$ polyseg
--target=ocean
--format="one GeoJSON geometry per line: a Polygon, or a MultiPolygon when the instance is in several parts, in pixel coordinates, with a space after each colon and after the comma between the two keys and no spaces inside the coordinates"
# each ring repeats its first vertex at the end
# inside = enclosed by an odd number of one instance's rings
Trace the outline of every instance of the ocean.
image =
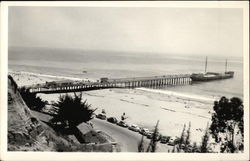
{"type": "MultiPolygon", "coordinates": [[[[23,71],[36,73],[81,78],[98,79],[102,77],[114,78],[137,77],[152,76],[178,74],[189,74],[197,72],[204,72],[205,60],[205,56],[191,56],[170,54],[148,53],[131,53],[119,52],[97,51],[88,51],[72,49],[60,49],[38,48],[26,48],[15,47],[9,48],[8,61],[8,66],[10,70],[17,71],[23,71]]],[[[239,58],[233,58],[229,57],[227,58],[218,56],[218,57],[206,55],[208,56],[208,71],[215,72],[224,72],[225,68],[225,59],[228,59],[228,70],[231,70],[235,72],[234,78],[230,79],[198,83],[194,83],[191,85],[187,85],[167,87],[163,87],[156,90],[170,91],[180,93],[197,95],[207,97],[219,97],[223,96],[232,97],[238,97],[243,98],[243,59],[239,58]]]]}

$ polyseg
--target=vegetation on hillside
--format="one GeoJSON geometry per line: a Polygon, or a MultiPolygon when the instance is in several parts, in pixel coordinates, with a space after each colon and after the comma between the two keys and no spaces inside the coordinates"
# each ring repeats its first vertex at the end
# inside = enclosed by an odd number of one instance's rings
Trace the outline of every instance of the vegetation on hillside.
{"type": "Polygon", "coordinates": [[[86,100],[84,101],[82,101],[82,94],[81,92],[78,96],[75,92],[73,98],[71,95],[65,94],[67,95],[62,95],[59,97],[59,101],[53,104],[57,109],[56,114],[52,120],[50,121],[53,123],[55,123],[60,122],[64,127],[68,127],[70,128],[75,127],[83,122],[86,122],[92,119],[93,118],[93,114],[95,110],[91,109],[91,105],[88,104],[86,100]]]}
{"type": "Polygon", "coordinates": [[[213,110],[214,108],[214,112],[212,116],[212,123],[210,127],[210,130],[212,135],[215,139],[216,142],[221,144],[221,152],[228,152],[233,153],[239,150],[243,150],[244,127],[243,118],[244,114],[243,103],[241,99],[236,97],[229,99],[225,97],[223,97],[218,101],[216,101],[215,100],[213,110]]]}
{"type": "Polygon", "coordinates": [[[31,93],[28,88],[23,87],[22,86],[19,90],[20,93],[27,106],[31,109],[35,110],[40,111],[44,108],[47,103],[47,101],[44,101],[34,93],[31,93]]]}
{"type": "Polygon", "coordinates": [[[147,149],[147,152],[156,152],[157,140],[157,138],[159,134],[158,130],[159,120],[158,120],[154,129],[154,131],[152,135],[152,139],[151,139],[147,149]]]}
{"type": "Polygon", "coordinates": [[[221,97],[220,101],[214,101],[214,112],[212,116],[212,124],[209,126],[208,124],[202,139],[200,147],[196,143],[190,144],[190,129],[191,125],[189,122],[189,127],[186,133],[186,125],[184,124],[183,130],[180,138],[176,144],[172,152],[197,152],[206,153],[213,152],[213,149],[211,149],[209,141],[211,136],[217,142],[220,147],[220,152],[225,153],[225,152],[232,153],[240,151],[243,151],[244,147],[244,127],[243,118],[244,114],[243,103],[241,99],[236,97],[229,99],[225,97],[221,97]]]}
{"type": "Polygon", "coordinates": [[[144,137],[143,134],[141,140],[138,144],[138,152],[151,152],[156,152],[157,142],[158,141],[157,138],[159,134],[158,130],[159,120],[158,120],[154,129],[154,132],[152,134],[152,138],[151,138],[147,148],[146,151],[145,151],[144,144],[144,137]]]}
{"type": "Polygon", "coordinates": [[[191,122],[189,122],[189,125],[187,131],[186,128],[186,124],[184,124],[182,132],[180,138],[175,140],[175,145],[177,146],[175,146],[173,151],[190,153],[191,152],[198,152],[199,146],[198,148],[195,142],[192,146],[190,139],[191,135],[191,122]]]}
{"type": "Polygon", "coordinates": [[[203,135],[202,140],[200,150],[201,153],[205,153],[209,152],[208,146],[209,136],[210,136],[209,131],[209,125],[207,125],[207,128],[206,128],[204,136],[203,135]]]}
{"type": "Polygon", "coordinates": [[[181,136],[179,142],[179,146],[180,148],[183,143],[184,145],[185,140],[185,132],[186,124],[184,124],[184,125],[181,136]]]}
{"type": "Polygon", "coordinates": [[[138,145],[138,152],[144,152],[144,136],[142,134],[142,137],[138,145]]]}

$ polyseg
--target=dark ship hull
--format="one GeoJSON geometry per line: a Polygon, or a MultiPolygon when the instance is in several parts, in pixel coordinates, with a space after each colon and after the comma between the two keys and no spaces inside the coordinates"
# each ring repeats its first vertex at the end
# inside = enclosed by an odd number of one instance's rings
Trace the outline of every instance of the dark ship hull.
{"type": "Polygon", "coordinates": [[[220,73],[208,72],[204,74],[200,73],[194,73],[189,77],[193,80],[191,81],[208,81],[217,80],[224,79],[233,78],[234,74],[234,72],[232,71],[227,71],[229,72],[220,73]]]}

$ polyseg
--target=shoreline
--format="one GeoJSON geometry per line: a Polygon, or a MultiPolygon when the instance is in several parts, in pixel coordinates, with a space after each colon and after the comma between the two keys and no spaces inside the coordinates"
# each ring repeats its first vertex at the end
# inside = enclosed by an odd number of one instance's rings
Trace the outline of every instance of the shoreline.
{"type": "Polygon", "coordinates": [[[183,99],[197,101],[211,103],[213,103],[215,99],[219,99],[217,98],[211,98],[203,96],[201,96],[193,94],[185,94],[183,93],[170,91],[166,90],[152,89],[142,87],[140,88],[136,88],[136,89],[144,91],[148,91],[149,92],[163,94],[167,95],[172,96],[183,99]]]}
{"type": "Polygon", "coordinates": [[[49,81],[69,80],[76,81],[82,81],[86,82],[89,81],[93,82],[94,80],[95,79],[91,79],[83,78],[85,79],[79,78],[74,77],[60,76],[45,74],[37,73],[22,71],[13,71],[11,70],[7,73],[11,75],[12,75],[15,80],[19,86],[30,85],[42,83],[45,83],[46,81],[50,82],[49,81]],[[25,80],[24,76],[28,78],[25,80]],[[33,80],[30,79],[31,76],[33,80]]]}
{"type": "MultiPolygon", "coordinates": [[[[179,92],[175,92],[166,90],[152,89],[143,87],[139,87],[134,89],[139,90],[147,92],[162,94],[164,94],[168,96],[173,96],[182,99],[197,101],[211,103],[215,102],[213,101],[219,98],[210,98],[193,94],[186,94],[179,92]]],[[[58,80],[64,80],[81,81],[89,81],[93,82],[95,80],[91,78],[78,78],[74,77],[60,76],[45,74],[37,73],[22,71],[9,71],[8,73],[10,74],[19,75],[23,74],[28,76],[32,76],[39,77],[41,81],[41,78],[44,78],[44,80],[49,79],[49,81],[58,80]]],[[[31,81],[30,84],[28,85],[31,85],[31,81]]],[[[23,83],[21,82],[20,82],[21,84],[23,83]]],[[[45,83],[44,81],[43,83],[45,83]]]]}
{"type": "MultiPolygon", "coordinates": [[[[171,136],[180,136],[184,124],[192,123],[192,140],[196,142],[200,142],[204,130],[211,117],[212,104],[211,100],[201,99],[198,97],[191,96],[179,93],[154,89],[137,88],[135,89],[106,89],[83,92],[83,96],[92,107],[93,108],[97,108],[97,115],[103,108],[107,113],[107,117],[115,117],[119,120],[122,113],[125,112],[128,117],[127,122],[130,124],[134,123],[142,127],[153,129],[158,118],[160,121],[159,131],[164,135],[171,136]]],[[[52,76],[48,77],[44,74],[39,74],[27,72],[10,72],[10,73],[19,86],[25,84],[34,84],[43,82],[63,79],[62,77],[52,76]]],[[[43,99],[49,102],[58,100],[59,94],[38,94],[43,99]]]]}
{"type": "Polygon", "coordinates": [[[74,80],[79,81],[84,80],[84,79],[72,77],[62,76],[58,76],[45,74],[37,73],[22,71],[9,71],[9,73],[18,74],[24,74],[34,76],[38,76],[48,78],[63,79],[74,80]]]}

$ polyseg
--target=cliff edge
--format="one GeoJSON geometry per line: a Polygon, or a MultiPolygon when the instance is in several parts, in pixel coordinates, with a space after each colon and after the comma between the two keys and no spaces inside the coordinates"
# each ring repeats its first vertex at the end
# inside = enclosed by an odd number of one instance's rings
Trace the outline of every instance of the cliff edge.
{"type": "Polygon", "coordinates": [[[51,127],[46,124],[38,119],[27,106],[23,100],[18,90],[18,86],[17,85],[11,76],[8,76],[8,151],[85,151],[89,152],[93,151],[112,152],[113,148],[111,144],[107,142],[103,144],[96,144],[98,145],[90,144],[81,144],[76,142],[67,136],[63,136],[54,131],[51,127]]]}
{"type": "Polygon", "coordinates": [[[8,76],[8,150],[13,151],[43,151],[47,150],[49,151],[53,149],[53,146],[50,145],[48,133],[46,136],[45,130],[41,122],[33,116],[29,109],[26,105],[17,89],[18,87],[17,85],[11,76],[8,76]]]}

